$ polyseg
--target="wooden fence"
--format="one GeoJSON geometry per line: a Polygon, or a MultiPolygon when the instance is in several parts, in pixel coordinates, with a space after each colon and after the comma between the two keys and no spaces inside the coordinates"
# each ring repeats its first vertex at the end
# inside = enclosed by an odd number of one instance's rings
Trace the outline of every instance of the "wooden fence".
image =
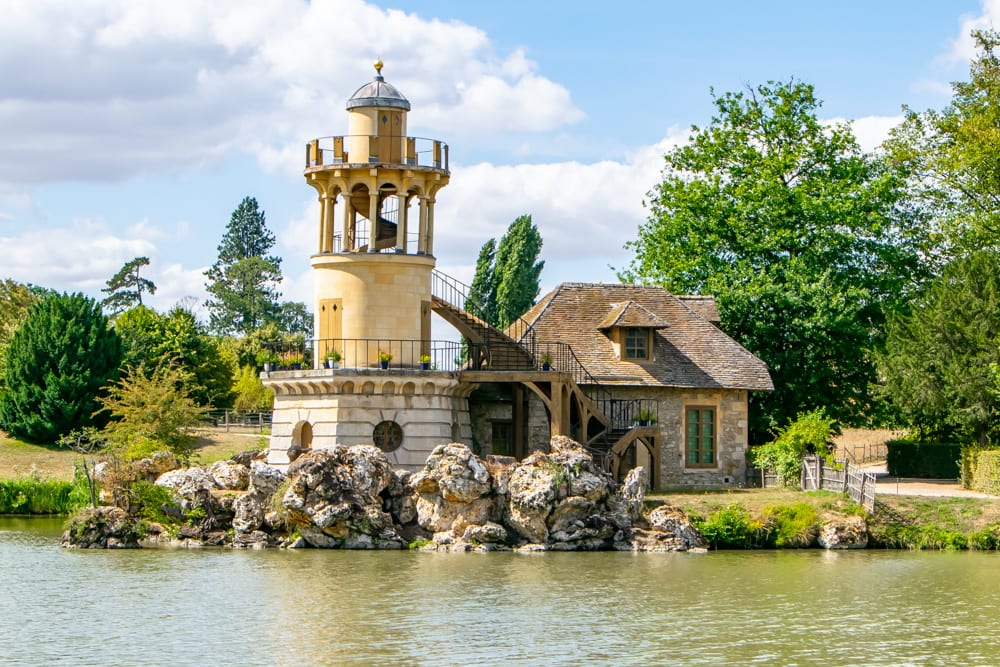
{"type": "Polygon", "coordinates": [[[820,489],[843,492],[869,512],[874,512],[876,489],[874,473],[864,471],[858,466],[847,460],[836,461],[836,465],[830,465],[822,457],[810,456],[803,458],[801,478],[801,489],[806,490],[816,490],[820,489]]]}

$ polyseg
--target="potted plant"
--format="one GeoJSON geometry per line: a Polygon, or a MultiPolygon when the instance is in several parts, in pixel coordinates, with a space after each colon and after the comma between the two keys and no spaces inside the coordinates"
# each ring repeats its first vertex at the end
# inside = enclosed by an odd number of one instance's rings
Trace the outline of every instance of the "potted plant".
{"type": "Polygon", "coordinates": [[[379,351],[378,355],[378,359],[380,364],[381,369],[387,369],[389,363],[393,357],[392,353],[387,351],[379,351]]]}
{"type": "Polygon", "coordinates": [[[421,370],[430,370],[430,359],[431,361],[430,355],[426,354],[420,355],[420,366],[421,370]]]}
{"type": "Polygon", "coordinates": [[[258,362],[262,364],[264,372],[270,372],[277,369],[279,358],[274,352],[268,352],[262,351],[257,355],[258,362]]]}
{"type": "Polygon", "coordinates": [[[334,369],[339,368],[339,363],[341,360],[341,354],[336,350],[332,350],[326,354],[325,359],[325,364],[326,368],[330,369],[334,369]]]}
{"type": "Polygon", "coordinates": [[[641,408],[637,413],[636,418],[639,426],[648,426],[656,423],[657,419],[656,415],[654,414],[652,410],[645,408],[641,408]]]}
{"type": "Polygon", "coordinates": [[[541,357],[542,371],[548,371],[551,369],[553,360],[551,354],[547,352],[544,352],[541,357]]]}
{"type": "Polygon", "coordinates": [[[304,357],[302,355],[291,352],[287,352],[282,355],[281,364],[281,369],[301,370],[304,357]]]}

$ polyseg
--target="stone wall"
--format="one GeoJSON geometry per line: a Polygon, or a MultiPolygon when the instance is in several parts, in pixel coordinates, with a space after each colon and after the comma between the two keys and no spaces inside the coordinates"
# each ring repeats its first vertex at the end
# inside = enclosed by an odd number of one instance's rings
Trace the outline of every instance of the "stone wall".
{"type": "Polygon", "coordinates": [[[290,462],[289,450],[309,449],[300,441],[303,427],[307,423],[312,432],[311,449],[317,449],[373,443],[373,431],[380,422],[389,421],[399,424],[403,431],[402,446],[387,454],[391,465],[413,470],[422,466],[430,452],[441,442],[461,442],[470,445],[472,435],[465,390],[452,373],[429,371],[394,371],[319,370],[271,374],[265,383],[276,391],[268,460],[269,465],[284,466],[290,462]]]}
{"type": "Polygon", "coordinates": [[[624,399],[653,399],[658,403],[657,445],[660,455],[659,485],[666,486],[712,487],[741,485],[745,483],[748,436],[747,392],[740,390],[685,390],[665,388],[622,387],[610,390],[614,397],[624,399]],[[716,412],[716,465],[708,468],[689,468],[685,466],[684,414],[686,406],[713,407],[716,412]]]}

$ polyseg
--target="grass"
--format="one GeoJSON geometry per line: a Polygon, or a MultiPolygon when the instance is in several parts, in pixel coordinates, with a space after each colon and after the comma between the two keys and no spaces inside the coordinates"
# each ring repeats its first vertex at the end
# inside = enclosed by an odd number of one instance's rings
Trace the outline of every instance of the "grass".
{"type": "Polygon", "coordinates": [[[37,514],[67,514],[87,503],[89,498],[85,483],[69,482],[28,476],[9,480],[0,480],[0,514],[28,515],[37,514]]]}
{"type": "MultiPolygon", "coordinates": [[[[897,548],[928,549],[1000,548],[1000,498],[962,498],[883,495],[878,498],[882,509],[867,518],[872,545],[897,548]]],[[[770,488],[766,489],[738,489],[709,492],[654,492],[646,495],[648,501],[665,503],[678,507],[690,516],[706,517],[735,505],[744,509],[752,521],[764,523],[769,508],[808,505],[820,514],[825,511],[836,511],[847,514],[861,512],[858,507],[838,493],[822,491],[810,492],[770,488]]]]}
{"type": "MultiPolygon", "coordinates": [[[[73,480],[75,467],[81,455],[72,451],[28,443],[0,435],[0,479],[12,480],[27,477],[39,477],[50,480],[69,482],[73,480]]],[[[236,453],[265,446],[262,435],[255,433],[226,432],[222,429],[203,429],[195,432],[198,438],[192,458],[193,463],[205,465],[221,460],[226,460],[236,453]]]]}

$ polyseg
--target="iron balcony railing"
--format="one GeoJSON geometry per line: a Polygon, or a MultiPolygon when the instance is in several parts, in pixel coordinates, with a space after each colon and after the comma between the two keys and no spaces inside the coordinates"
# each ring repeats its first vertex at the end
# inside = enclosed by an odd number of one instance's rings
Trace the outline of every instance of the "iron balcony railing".
{"type": "Polygon", "coordinates": [[[331,368],[359,370],[381,368],[384,362],[386,368],[394,369],[455,371],[460,369],[463,362],[461,343],[452,341],[401,339],[311,339],[300,345],[279,343],[268,346],[273,352],[263,369],[266,373],[272,371],[331,368]]]}
{"type": "Polygon", "coordinates": [[[366,164],[396,164],[413,167],[430,168],[449,172],[449,147],[444,141],[419,137],[364,135],[338,135],[314,139],[306,144],[305,167],[311,168],[329,165],[366,164]]]}

